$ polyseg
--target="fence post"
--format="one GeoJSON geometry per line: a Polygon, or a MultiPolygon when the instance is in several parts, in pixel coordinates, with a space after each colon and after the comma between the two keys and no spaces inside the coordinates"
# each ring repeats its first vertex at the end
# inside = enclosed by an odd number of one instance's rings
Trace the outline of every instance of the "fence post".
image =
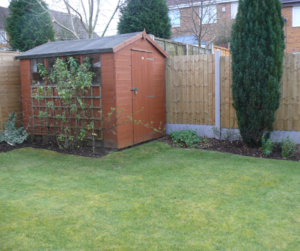
{"type": "MultiPolygon", "coordinates": [[[[215,128],[219,130],[221,135],[221,125],[220,110],[221,112],[220,101],[220,62],[221,52],[220,50],[216,50],[215,53],[215,128]]],[[[220,138],[222,136],[220,135],[216,135],[216,138],[220,138]]]]}
{"type": "Polygon", "coordinates": [[[209,46],[209,48],[211,52],[211,54],[214,54],[214,47],[213,43],[210,43],[209,46]]]}

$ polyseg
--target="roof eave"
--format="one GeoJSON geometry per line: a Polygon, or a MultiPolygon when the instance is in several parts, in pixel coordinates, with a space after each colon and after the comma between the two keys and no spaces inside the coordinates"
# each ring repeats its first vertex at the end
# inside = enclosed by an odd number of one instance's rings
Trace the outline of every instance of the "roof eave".
{"type": "Polygon", "coordinates": [[[25,56],[27,55],[22,56],[22,54],[18,56],[15,57],[15,59],[32,59],[48,57],[52,57],[69,56],[76,55],[89,54],[102,53],[106,53],[113,52],[113,48],[108,48],[106,49],[93,50],[79,51],[64,52],[56,53],[47,53],[43,54],[33,55],[25,56]]]}
{"type": "Polygon", "coordinates": [[[144,31],[131,38],[120,44],[114,47],[113,50],[114,53],[122,49],[128,45],[135,42],[136,41],[141,38],[145,38],[146,39],[159,51],[167,58],[169,58],[169,55],[153,40],[150,37],[146,32],[145,29],[144,31]]]}

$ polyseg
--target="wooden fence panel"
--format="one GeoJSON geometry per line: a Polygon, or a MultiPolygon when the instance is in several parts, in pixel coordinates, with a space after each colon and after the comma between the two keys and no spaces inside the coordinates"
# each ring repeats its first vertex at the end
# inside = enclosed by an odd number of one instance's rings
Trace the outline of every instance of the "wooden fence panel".
{"type": "Polygon", "coordinates": [[[14,57],[21,53],[15,52],[7,52],[3,51],[5,52],[0,52],[0,130],[3,130],[3,122],[7,122],[8,116],[14,111],[17,115],[17,121],[16,125],[21,127],[22,123],[22,114],[21,91],[20,68],[20,64],[19,60],[14,60],[14,57]]]}
{"type": "Polygon", "coordinates": [[[300,55],[294,54],[288,54],[284,56],[283,68],[283,72],[281,82],[281,93],[280,106],[275,115],[274,130],[295,131],[300,131],[300,102],[299,98],[300,94],[300,87],[299,89],[300,81],[300,55]]]}
{"type": "Polygon", "coordinates": [[[220,50],[221,52],[221,56],[231,56],[231,53],[229,49],[222,47],[214,45],[213,46],[213,53],[214,55],[216,50],[220,50]]]}
{"type": "MultiPolygon", "coordinates": [[[[280,106],[275,115],[274,130],[291,131],[300,131],[300,98],[299,100],[300,92],[299,84],[300,86],[300,55],[294,54],[287,54],[284,56],[283,67],[283,71],[280,90],[281,92],[280,106]]],[[[227,57],[221,57],[220,63],[221,73],[221,128],[238,128],[236,118],[236,113],[232,105],[233,102],[231,88],[232,81],[231,62],[231,57],[225,56],[227,57]]]]}
{"type": "Polygon", "coordinates": [[[221,79],[221,112],[221,128],[238,128],[236,118],[236,113],[232,105],[233,102],[231,88],[232,81],[231,62],[231,57],[229,56],[225,56],[220,58],[220,65],[221,73],[220,71],[221,79]]]}
{"type": "MultiPolygon", "coordinates": [[[[212,54],[212,51],[209,49],[207,49],[194,45],[187,44],[161,38],[154,37],[154,41],[171,56],[191,55],[206,54],[212,54]]],[[[220,47],[218,48],[224,49],[224,48],[220,47]]],[[[230,50],[226,49],[225,50],[229,51],[230,50]]],[[[222,53],[223,53],[223,49],[222,51],[222,53]]],[[[228,55],[226,54],[224,54],[224,55],[228,55]]]]}
{"type": "Polygon", "coordinates": [[[167,106],[167,123],[180,124],[191,124],[214,125],[215,121],[215,97],[214,68],[215,62],[214,55],[208,55],[199,55],[177,56],[166,59],[166,84],[167,106]]]}
{"type": "MultiPolygon", "coordinates": [[[[215,125],[215,60],[214,55],[190,55],[188,56],[179,56],[171,57],[166,60],[166,78],[167,100],[167,123],[180,124],[215,125]]],[[[280,106],[275,115],[274,129],[284,131],[300,131],[300,55],[295,54],[293,55],[285,55],[283,63],[283,73],[281,81],[281,95],[280,106]]],[[[220,113],[221,119],[221,128],[238,128],[236,114],[232,104],[233,103],[231,86],[232,82],[231,61],[231,56],[222,56],[220,60],[220,88],[221,92],[220,99],[221,109],[220,113]]]]}

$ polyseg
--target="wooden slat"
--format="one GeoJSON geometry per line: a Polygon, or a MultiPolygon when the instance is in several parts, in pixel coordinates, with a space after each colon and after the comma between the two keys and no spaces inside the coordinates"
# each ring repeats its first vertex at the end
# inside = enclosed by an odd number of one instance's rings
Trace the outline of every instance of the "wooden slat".
{"type": "Polygon", "coordinates": [[[214,81],[213,68],[212,70],[213,65],[212,58],[213,60],[213,55],[207,55],[208,57],[208,124],[211,125],[213,124],[213,113],[214,115],[213,103],[214,99],[213,98],[213,89],[214,81]]]}
{"type": "Polygon", "coordinates": [[[225,57],[221,57],[220,59],[221,83],[221,98],[220,102],[221,106],[221,127],[224,128],[225,128],[226,124],[225,126],[225,83],[226,77],[225,66],[226,68],[225,61],[225,57]]]}
{"type": "Polygon", "coordinates": [[[299,85],[298,76],[297,74],[299,70],[299,55],[293,55],[293,62],[294,66],[293,73],[294,84],[293,93],[293,106],[292,123],[293,129],[295,132],[298,128],[298,123],[299,117],[298,119],[299,105],[299,85]]]}
{"type": "Polygon", "coordinates": [[[209,121],[208,114],[208,107],[209,103],[208,96],[208,63],[208,55],[204,55],[204,68],[203,72],[204,78],[204,111],[204,124],[207,125],[209,121]]]}
{"type": "Polygon", "coordinates": [[[192,102],[191,106],[192,104],[195,108],[194,112],[195,114],[194,120],[194,124],[200,124],[200,73],[199,68],[200,66],[199,61],[200,63],[200,58],[196,56],[194,58],[194,72],[192,73],[190,73],[194,75],[194,105],[192,102]]]}
{"type": "Polygon", "coordinates": [[[3,122],[7,122],[8,116],[14,111],[17,115],[18,126],[21,126],[20,122],[22,121],[22,117],[20,111],[22,111],[21,94],[21,87],[20,68],[20,64],[19,60],[14,60],[14,57],[21,53],[0,52],[0,130],[4,129],[3,128],[3,122]]]}

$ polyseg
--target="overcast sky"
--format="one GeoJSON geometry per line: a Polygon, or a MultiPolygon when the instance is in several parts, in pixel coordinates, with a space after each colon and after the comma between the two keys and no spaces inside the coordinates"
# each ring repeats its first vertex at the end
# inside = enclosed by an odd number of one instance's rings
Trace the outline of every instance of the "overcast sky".
{"type": "MultiPolygon", "coordinates": [[[[118,0],[101,0],[101,11],[98,19],[98,23],[95,32],[100,35],[101,35],[105,27],[114,11],[115,8],[118,2],[118,0]]],[[[44,0],[48,5],[49,9],[65,12],[63,5],[59,4],[60,0],[44,0]]],[[[117,32],[117,25],[119,17],[119,13],[117,13],[114,18],[109,27],[108,30],[105,35],[107,36],[110,35],[115,35],[117,32]]],[[[0,0],[0,6],[4,7],[8,7],[9,5],[10,0],[0,0]]],[[[70,0],[70,3],[73,4],[77,2],[77,0],[70,0]]]]}

